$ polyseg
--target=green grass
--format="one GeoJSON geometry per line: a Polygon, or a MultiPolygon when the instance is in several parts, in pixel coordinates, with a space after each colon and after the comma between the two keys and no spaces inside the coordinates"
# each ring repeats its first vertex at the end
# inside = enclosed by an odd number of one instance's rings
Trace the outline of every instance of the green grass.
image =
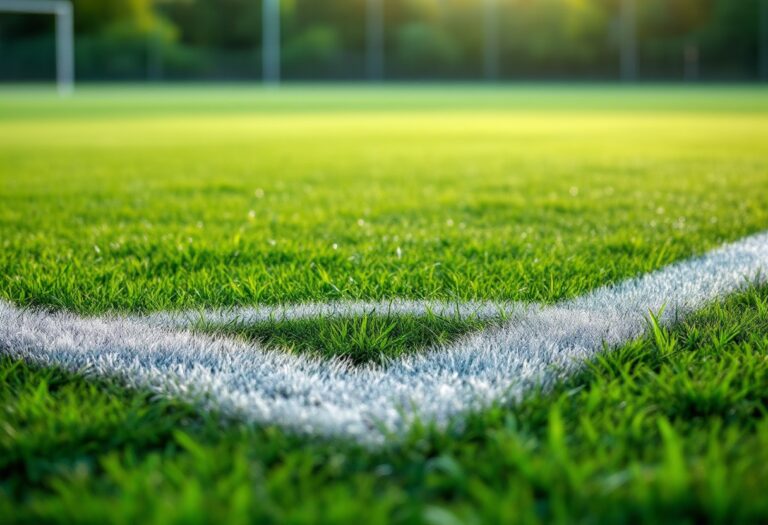
{"type": "Polygon", "coordinates": [[[0,363],[0,513],[7,521],[120,523],[215,522],[451,523],[622,522],[757,522],[768,518],[768,417],[768,288],[761,288],[709,308],[682,325],[645,338],[593,361],[581,375],[545,394],[534,394],[516,407],[498,407],[470,418],[464,430],[445,433],[416,428],[404,443],[371,453],[350,443],[309,440],[287,435],[275,428],[255,428],[198,414],[182,404],[154,400],[150,394],[129,392],[111,383],[96,384],[55,370],[39,370],[4,358],[0,363]]]}
{"type": "MultiPolygon", "coordinates": [[[[92,314],[345,299],[427,298],[555,302],[657,268],[768,227],[768,90],[748,87],[684,87],[536,86],[498,89],[470,86],[376,89],[306,86],[277,91],[202,86],[170,88],[85,88],[69,101],[35,90],[4,89],[0,98],[0,298],[16,303],[92,314]]],[[[464,428],[442,432],[416,427],[407,440],[378,451],[286,434],[277,428],[251,427],[106,381],[94,382],[55,370],[34,368],[2,358],[0,373],[0,521],[161,522],[552,522],[765,521],[768,517],[764,494],[768,486],[768,289],[762,288],[726,300],[671,330],[649,324],[649,335],[597,360],[568,383],[471,417],[464,428]]],[[[379,361],[456,337],[483,325],[475,320],[369,316],[350,320],[279,322],[247,326],[201,327],[303,352],[341,356],[356,362],[379,361]]]]}
{"type": "Polygon", "coordinates": [[[295,353],[309,353],[324,357],[341,357],[355,364],[373,362],[384,364],[388,360],[412,352],[457,340],[462,335],[501,323],[503,318],[494,321],[486,319],[431,315],[421,317],[394,315],[379,315],[369,314],[360,317],[327,319],[275,320],[250,324],[232,323],[221,325],[200,323],[196,328],[204,332],[234,336],[261,343],[268,348],[295,353]]]}
{"type": "Polygon", "coordinates": [[[0,105],[0,296],[20,304],[53,306],[89,313],[357,298],[421,297],[459,299],[502,299],[551,302],[640,273],[768,227],[768,126],[762,89],[737,91],[757,108],[753,111],[729,110],[735,102],[727,90],[662,91],[581,88],[557,104],[563,111],[528,109],[524,101],[544,98],[533,88],[490,91],[497,111],[475,110],[488,89],[423,90],[402,94],[363,90],[350,109],[337,110],[338,96],[333,90],[276,92],[236,91],[240,111],[213,111],[229,92],[181,91],[185,113],[162,107],[177,91],[145,98],[143,91],[97,91],[69,101],[32,98],[43,108],[67,108],[45,119],[28,94],[6,94],[0,105]],[[446,106],[442,111],[413,107],[431,93],[446,106]],[[681,109],[671,112],[665,102],[673,94],[681,109]],[[98,109],[106,96],[115,114],[98,109]],[[265,112],[261,95],[278,107],[265,112]],[[317,111],[295,109],[291,106],[325,108],[317,111]],[[652,108],[655,92],[661,108],[652,108]]]}

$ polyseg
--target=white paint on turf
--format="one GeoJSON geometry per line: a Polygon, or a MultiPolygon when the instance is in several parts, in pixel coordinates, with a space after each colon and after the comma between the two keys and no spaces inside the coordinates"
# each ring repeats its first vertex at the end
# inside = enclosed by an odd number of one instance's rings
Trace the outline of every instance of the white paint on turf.
{"type": "MultiPolygon", "coordinates": [[[[157,314],[144,318],[113,315],[87,319],[68,313],[21,309],[0,301],[0,352],[44,366],[57,366],[89,376],[114,377],[131,386],[198,403],[203,409],[218,410],[252,422],[277,425],[306,434],[349,437],[368,444],[382,443],[388,435],[402,435],[416,419],[443,427],[466,411],[485,408],[492,403],[515,401],[536,384],[548,387],[578,369],[586,359],[641,335],[645,331],[647,312],[664,310],[661,321],[668,324],[713,300],[765,279],[768,274],[768,232],[732,243],[707,254],[613,286],[599,288],[579,298],[551,306],[480,305],[479,310],[504,308],[510,318],[501,326],[464,337],[458,342],[394,360],[385,366],[354,367],[342,361],[285,354],[235,340],[193,333],[182,327],[197,320],[189,314],[157,314]]],[[[398,301],[391,303],[347,303],[285,307],[286,316],[305,317],[316,315],[355,315],[380,306],[417,314],[425,303],[398,301]]],[[[279,311],[267,307],[202,313],[203,317],[213,321],[259,319],[279,311]]],[[[456,305],[442,304],[447,312],[456,305]]]]}
{"type": "Polygon", "coordinates": [[[152,325],[166,327],[189,328],[200,324],[217,325],[245,325],[259,323],[324,318],[333,319],[359,317],[367,315],[385,316],[403,316],[424,317],[429,315],[445,319],[505,320],[526,308],[519,303],[505,302],[476,302],[452,303],[444,301],[393,299],[381,301],[341,301],[325,303],[312,302],[289,305],[270,305],[229,309],[207,310],[190,310],[179,312],[160,312],[141,318],[152,325]]]}

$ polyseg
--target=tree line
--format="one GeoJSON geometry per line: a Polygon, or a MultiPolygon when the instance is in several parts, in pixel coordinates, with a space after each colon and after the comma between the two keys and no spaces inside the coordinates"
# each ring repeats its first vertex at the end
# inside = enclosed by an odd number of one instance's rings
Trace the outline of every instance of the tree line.
{"type": "MultiPolygon", "coordinates": [[[[622,18],[623,0],[381,0],[382,72],[385,79],[476,79],[488,75],[488,30],[494,30],[493,76],[503,79],[613,79],[620,75],[620,51],[627,27],[622,18]]],[[[74,0],[77,76],[83,80],[257,79],[261,77],[262,2],[258,0],[74,0]]],[[[768,77],[768,0],[636,0],[631,28],[635,32],[638,77],[644,79],[754,80],[768,77]]],[[[370,27],[369,0],[280,0],[281,66],[285,79],[364,79],[369,72],[366,32],[370,27]]],[[[50,17],[0,13],[0,79],[48,79],[53,73],[53,21],[50,17]]]]}

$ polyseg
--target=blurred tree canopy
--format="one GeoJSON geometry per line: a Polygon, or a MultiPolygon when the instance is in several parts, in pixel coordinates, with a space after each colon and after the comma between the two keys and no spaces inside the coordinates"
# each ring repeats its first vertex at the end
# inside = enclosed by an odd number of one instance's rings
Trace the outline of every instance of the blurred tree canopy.
{"type": "MultiPolygon", "coordinates": [[[[78,78],[92,79],[256,79],[261,75],[261,0],[74,0],[78,78]]],[[[497,0],[493,19],[498,26],[499,71],[501,78],[567,78],[604,79],[617,77],[622,0],[497,0]]],[[[637,34],[641,77],[652,79],[682,78],[693,59],[697,75],[707,79],[754,79],[758,74],[761,0],[637,0],[637,34]]],[[[391,79],[426,78],[475,79],[483,73],[483,10],[488,0],[384,0],[385,74],[391,79]]],[[[365,73],[365,41],[366,0],[281,0],[283,73],[290,78],[362,78],[365,73]]],[[[0,13],[0,79],[50,78],[53,71],[53,17],[0,13]]]]}

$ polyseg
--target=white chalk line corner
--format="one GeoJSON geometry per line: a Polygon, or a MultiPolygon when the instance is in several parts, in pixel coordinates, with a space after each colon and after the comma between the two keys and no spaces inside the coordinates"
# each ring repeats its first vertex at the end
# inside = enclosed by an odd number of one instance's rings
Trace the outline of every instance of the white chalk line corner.
{"type": "Polygon", "coordinates": [[[389,438],[404,435],[415,421],[444,427],[467,412],[518,399],[534,386],[548,386],[564,379],[605,348],[614,348],[645,333],[648,313],[663,311],[660,321],[667,325],[715,300],[753,284],[765,282],[768,275],[768,233],[760,233],[726,245],[708,253],[615,285],[599,288],[583,296],[551,306],[483,302],[458,304],[425,301],[347,302],[157,314],[142,317],[112,315],[87,318],[68,313],[18,308],[0,300],[0,353],[42,366],[54,366],[89,376],[117,378],[129,387],[151,390],[162,396],[194,401],[204,410],[212,410],[253,423],[275,425],[303,434],[350,438],[365,444],[379,445],[389,438]],[[386,366],[354,366],[337,359],[323,359],[272,351],[254,343],[192,332],[195,323],[249,323],[279,319],[350,317],[366,314],[423,315],[427,312],[453,317],[508,318],[504,323],[464,337],[455,342],[391,360],[386,366]]]}

